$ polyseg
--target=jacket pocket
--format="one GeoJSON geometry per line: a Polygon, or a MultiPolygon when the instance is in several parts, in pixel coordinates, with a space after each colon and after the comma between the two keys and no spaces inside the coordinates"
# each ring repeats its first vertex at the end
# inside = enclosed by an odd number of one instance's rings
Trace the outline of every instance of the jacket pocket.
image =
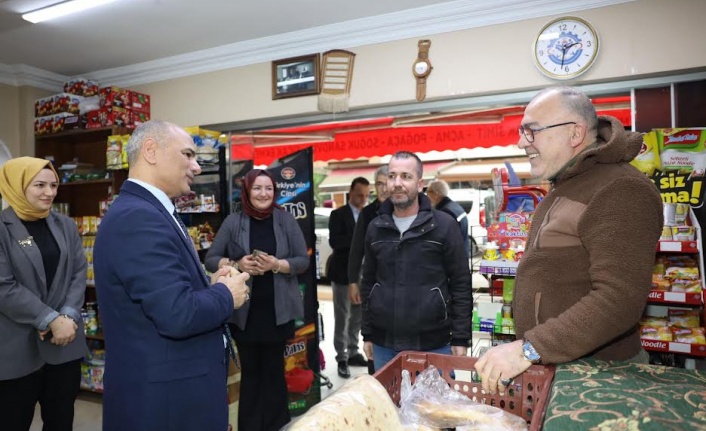
{"type": "Polygon", "coordinates": [[[447,307],[450,297],[444,289],[440,287],[434,287],[426,292],[422,300],[422,306],[420,310],[420,325],[419,329],[423,331],[435,330],[444,327],[448,322],[448,311],[447,307]]]}
{"type": "Polygon", "coordinates": [[[364,307],[365,311],[369,313],[372,319],[371,320],[374,326],[379,327],[385,327],[386,325],[384,316],[390,313],[390,310],[385,307],[385,299],[382,297],[384,292],[379,283],[375,283],[365,301],[364,307]]]}
{"type": "Polygon", "coordinates": [[[197,358],[196,359],[168,362],[160,364],[155,364],[147,366],[147,377],[149,382],[161,382],[178,380],[196,377],[206,375],[208,371],[208,367],[204,358],[197,358]]]}

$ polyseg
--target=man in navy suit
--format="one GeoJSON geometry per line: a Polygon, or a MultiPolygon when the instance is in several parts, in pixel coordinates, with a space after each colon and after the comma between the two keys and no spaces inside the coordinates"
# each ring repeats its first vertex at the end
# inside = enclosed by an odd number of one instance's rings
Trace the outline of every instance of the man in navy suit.
{"type": "Polygon", "coordinates": [[[337,371],[339,376],[345,378],[350,377],[349,365],[362,366],[367,366],[367,361],[358,350],[359,335],[361,324],[361,312],[359,304],[351,304],[348,292],[348,269],[349,253],[358,216],[363,208],[367,203],[370,190],[369,181],[363,177],[357,177],[352,182],[348,196],[348,204],[331,212],[329,220],[329,242],[333,251],[328,276],[332,285],[335,324],[334,331],[334,347],[336,351],[337,371]]]}
{"type": "Polygon", "coordinates": [[[97,291],[107,351],[104,379],[103,431],[145,430],[226,431],[228,427],[226,386],[227,358],[224,342],[223,325],[233,311],[249,299],[246,274],[227,275],[231,268],[225,267],[208,279],[204,272],[190,238],[185,233],[177,218],[172,200],[190,191],[190,185],[201,170],[196,160],[196,149],[192,139],[184,130],[173,124],[159,121],[149,121],[139,126],[132,135],[126,147],[130,167],[129,176],[100,226],[94,249],[94,261],[97,291]]]}

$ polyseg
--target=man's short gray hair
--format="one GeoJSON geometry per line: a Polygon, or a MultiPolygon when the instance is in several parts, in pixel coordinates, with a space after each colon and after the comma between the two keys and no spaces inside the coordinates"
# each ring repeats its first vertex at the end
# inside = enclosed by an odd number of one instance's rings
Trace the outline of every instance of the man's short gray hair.
{"type": "Polygon", "coordinates": [[[449,186],[447,182],[443,180],[434,180],[429,183],[427,190],[433,191],[438,195],[443,197],[447,197],[449,192],[449,186]]]}
{"type": "Polygon", "coordinates": [[[125,148],[128,160],[128,164],[131,166],[136,162],[144,141],[151,138],[156,141],[159,145],[163,147],[168,143],[168,139],[175,130],[183,130],[178,126],[169,122],[158,120],[150,120],[139,125],[132,133],[125,148]]]}

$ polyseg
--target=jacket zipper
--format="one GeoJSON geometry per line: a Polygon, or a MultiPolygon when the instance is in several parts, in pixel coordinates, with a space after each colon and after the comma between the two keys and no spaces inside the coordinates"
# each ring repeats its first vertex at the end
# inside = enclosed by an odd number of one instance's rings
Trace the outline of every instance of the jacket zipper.
{"type": "Polygon", "coordinates": [[[441,298],[443,306],[444,306],[445,315],[444,320],[447,320],[448,318],[448,312],[446,304],[446,301],[440,288],[439,287],[436,287],[431,289],[431,291],[432,291],[436,290],[441,298]]]}

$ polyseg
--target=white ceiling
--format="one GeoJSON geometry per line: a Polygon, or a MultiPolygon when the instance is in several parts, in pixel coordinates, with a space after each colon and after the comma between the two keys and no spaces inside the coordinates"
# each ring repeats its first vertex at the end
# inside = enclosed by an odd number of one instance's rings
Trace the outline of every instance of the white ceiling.
{"type": "Polygon", "coordinates": [[[337,0],[122,0],[71,16],[37,24],[22,20],[21,14],[60,1],[56,0],[0,0],[0,83],[52,88],[68,77],[83,76],[96,79],[102,84],[129,86],[198,73],[340,48],[346,48],[475,27],[606,6],[633,0],[337,0]]]}

